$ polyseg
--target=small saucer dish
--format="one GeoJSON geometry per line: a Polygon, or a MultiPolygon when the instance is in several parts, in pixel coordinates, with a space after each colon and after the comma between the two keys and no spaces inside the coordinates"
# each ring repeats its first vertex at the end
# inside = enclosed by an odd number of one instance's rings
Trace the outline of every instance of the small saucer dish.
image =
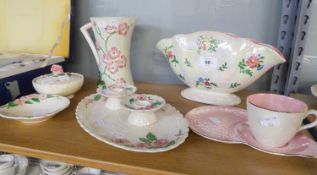
{"type": "Polygon", "coordinates": [[[84,80],[84,76],[78,73],[63,72],[62,68],[57,67],[57,65],[53,65],[52,67],[52,71],[53,73],[40,76],[32,80],[32,83],[34,88],[38,93],[49,94],[65,96],[72,98],[77,91],[79,91],[83,84],[84,80]]]}
{"type": "Polygon", "coordinates": [[[201,136],[208,139],[215,141],[224,143],[239,144],[244,144],[253,148],[260,151],[267,153],[276,155],[289,156],[307,157],[312,158],[317,158],[317,143],[310,138],[301,133],[296,134],[290,142],[285,146],[276,148],[263,145],[256,141],[253,135],[247,122],[247,115],[246,110],[240,108],[234,107],[224,107],[206,106],[202,106],[204,107],[199,107],[192,110],[186,114],[186,118],[192,131],[201,136]]]}
{"type": "Polygon", "coordinates": [[[65,97],[56,95],[40,94],[32,94],[30,95],[24,96],[20,98],[10,102],[0,107],[0,116],[7,119],[11,119],[20,121],[26,123],[34,123],[41,122],[47,120],[68,107],[70,103],[69,99],[65,97]]]}
{"type": "Polygon", "coordinates": [[[121,109],[121,100],[122,98],[130,95],[135,93],[137,89],[136,88],[135,86],[127,84],[113,84],[107,87],[98,87],[96,92],[102,96],[107,97],[107,99],[105,105],[108,109],[116,110],[121,109]]]}
{"type": "MultiPolygon", "coordinates": [[[[130,151],[139,152],[146,152],[151,153],[167,151],[175,148],[184,142],[188,135],[188,131],[189,131],[187,123],[180,112],[170,105],[167,104],[155,111],[155,116],[157,120],[149,125],[140,126],[129,122],[129,118],[131,111],[126,108],[114,111],[104,107],[105,102],[107,99],[102,96],[96,99],[97,94],[93,94],[83,99],[78,105],[76,111],[76,118],[81,127],[88,133],[99,140],[115,147],[130,151]]],[[[129,99],[136,97],[134,94],[128,98],[129,99]]],[[[132,105],[131,109],[136,106],[132,105]]]]}

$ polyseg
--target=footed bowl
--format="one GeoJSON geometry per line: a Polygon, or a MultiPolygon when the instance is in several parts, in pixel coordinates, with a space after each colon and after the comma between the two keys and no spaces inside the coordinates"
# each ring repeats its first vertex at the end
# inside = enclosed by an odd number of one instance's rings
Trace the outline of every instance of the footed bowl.
{"type": "Polygon", "coordinates": [[[210,31],[202,31],[189,34],[179,34],[172,37],[160,40],[157,44],[157,48],[163,53],[168,60],[170,66],[179,79],[190,87],[180,92],[183,97],[191,100],[208,104],[221,105],[236,105],[241,102],[240,98],[232,93],[236,92],[243,89],[251,84],[272,67],[278,64],[284,63],[286,61],[282,54],[275,48],[269,45],[261,43],[251,39],[241,38],[232,34],[210,31]]]}

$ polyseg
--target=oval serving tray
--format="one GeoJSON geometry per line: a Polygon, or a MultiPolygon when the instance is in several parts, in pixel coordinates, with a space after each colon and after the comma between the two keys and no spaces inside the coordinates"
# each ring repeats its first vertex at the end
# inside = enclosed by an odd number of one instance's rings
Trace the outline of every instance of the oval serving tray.
{"type": "Polygon", "coordinates": [[[173,107],[167,104],[163,108],[156,112],[158,119],[156,123],[146,126],[136,126],[128,123],[128,116],[130,112],[127,110],[121,109],[116,111],[110,110],[104,107],[105,102],[107,98],[104,97],[99,94],[93,94],[83,99],[78,105],[76,111],[76,117],[78,122],[83,129],[92,136],[105,143],[125,150],[139,152],[146,152],[151,153],[167,151],[175,148],[184,142],[188,135],[189,130],[187,123],[182,114],[173,107]]]}

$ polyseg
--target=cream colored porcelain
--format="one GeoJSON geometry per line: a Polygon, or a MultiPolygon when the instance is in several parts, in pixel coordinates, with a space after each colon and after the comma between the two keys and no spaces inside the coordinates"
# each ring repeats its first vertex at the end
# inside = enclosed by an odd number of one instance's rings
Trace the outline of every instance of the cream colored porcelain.
{"type": "Polygon", "coordinates": [[[99,140],[116,147],[126,150],[138,152],[149,152],[151,153],[167,151],[175,148],[184,142],[188,135],[188,126],[186,121],[181,113],[169,104],[163,105],[165,106],[155,112],[157,119],[158,120],[150,125],[142,126],[137,126],[132,124],[128,121],[128,117],[131,111],[125,110],[111,110],[103,106],[107,98],[101,96],[101,97],[96,98],[97,94],[93,94],[84,98],[78,105],[76,109],[76,118],[81,127],[88,133],[99,140]]]}
{"type": "Polygon", "coordinates": [[[178,78],[190,87],[182,91],[181,95],[186,98],[191,100],[209,104],[222,105],[235,105],[241,102],[240,98],[232,94],[230,94],[243,89],[255,81],[273,66],[285,62],[285,59],[279,51],[271,46],[248,39],[238,37],[231,34],[211,31],[203,31],[186,35],[182,34],[176,35],[171,38],[163,39],[158,42],[157,47],[167,58],[171,67],[178,78]]]}
{"type": "Polygon", "coordinates": [[[55,74],[53,73],[40,76],[36,78],[32,81],[34,89],[39,93],[57,95],[66,96],[71,98],[78,91],[79,91],[83,84],[84,80],[84,79],[83,75],[76,73],[62,73],[64,72],[55,74]]]}
{"type": "Polygon", "coordinates": [[[314,96],[317,97],[317,84],[311,86],[311,91],[314,96]]]}
{"type": "Polygon", "coordinates": [[[294,136],[298,132],[302,130],[314,127],[317,125],[317,120],[307,125],[301,126],[302,122],[308,115],[313,114],[316,118],[317,114],[317,110],[308,110],[307,105],[303,102],[299,100],[285,96],[273,94],[255,94],[247,97],[247,104],[248,122],[251,130],[256,140],[264,145],[272,147],[279,147],[283,146],[289,142],[294,136]]]}
{"type": "Polygon", "coordinates": [[[122,106],[127,110],[131,111],[131,112],[128,117],[128,122],[133,125],[139,126],[143,126],[150,125],[154,123],[158,120],[156,114],[154,113],[165,105],[165,100],[161,97],[155,95],[145,94],[136,94],[127,98],[122,101],[122,106]]]}
{"type": "Polygon", "coordinates": [[[0,107],[0,116],[4,118],[16,120],[27,123],[34,123],[41,122],[47,120],[63,110],[69,106],[70,102],[68,98],[61,96],[56,95],[38,94],[32,94],[30,95],[24,96],[20,98],[10,102],[0,107]]]}
{"type": "MultiPolygon", "coordinates": [[[[132,94],[136,92],[136,90],[137,90],[135,86],[127,84],[120,84],[116,83],[116,84],[109,85],[108,87],[105,86],[101,87],[101,86],[97,88],[97,93],[101,95],[102,96],[107,97],[107,99],[105,103],[105,107],[109,109],[116,110],[118,110],[122,108],[121,103],[122,98],[123,98],[132,94]]],[[[97,97],[98,99],[98,96],[97,97]]]]}
{"type": "Polygon", "coordinates": [[[93,53],[99,68],[100,78],[101,78],[100,82],[102,85],[106,85],[119,81],[123,81],[126,83],[133,85],[133,81],[130,68],[130,46],[133,30],[137,21],[137,17],[94,17],[90,18],[91,22],[81,27],[81,31],[88,43],[93,53]],[[91,27],[93,31],[95,38],[95,45],[88,32],[91,27]]]}

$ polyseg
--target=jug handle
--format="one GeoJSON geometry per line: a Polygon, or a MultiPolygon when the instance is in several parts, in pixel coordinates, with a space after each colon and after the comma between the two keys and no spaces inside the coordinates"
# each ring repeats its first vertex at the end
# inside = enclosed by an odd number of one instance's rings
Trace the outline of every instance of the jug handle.
{"type": "Polygon", "coordinates": [[[99,57],[95,46],[93,41],[90,36],[88,32],[88,29],[92,28],[92,23],[88,23],[86,24],[80,28],[81,31],[89,45],[92,51],[96,61],[99,66],[99,57]]]}

